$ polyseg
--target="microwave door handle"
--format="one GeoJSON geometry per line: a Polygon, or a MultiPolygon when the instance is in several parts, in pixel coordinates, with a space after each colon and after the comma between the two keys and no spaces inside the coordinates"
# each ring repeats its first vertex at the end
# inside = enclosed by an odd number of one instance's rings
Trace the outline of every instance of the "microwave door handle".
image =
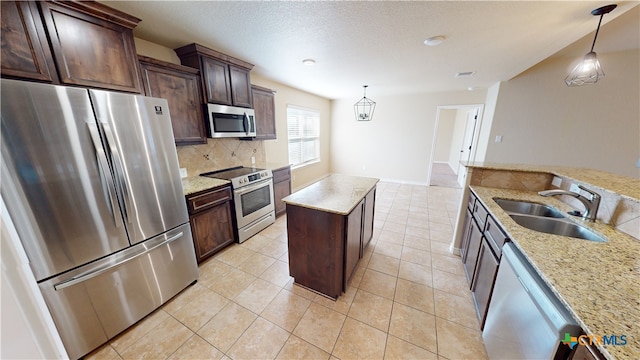
{"type": "Polygon", "coordinates": [[[246,135],[249,136],[250,132],[250,125],[249,118],[246,112],[245,112],[243,116],[243,124],[246,135]]]}

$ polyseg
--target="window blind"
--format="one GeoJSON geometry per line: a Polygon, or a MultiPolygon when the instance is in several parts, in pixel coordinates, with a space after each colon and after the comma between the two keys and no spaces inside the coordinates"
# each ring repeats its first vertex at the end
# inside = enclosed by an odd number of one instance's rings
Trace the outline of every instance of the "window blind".
{"type": "Polygon", "coordinates": [[[288,146],[289,162],[295,167],[320,160],[319,152],[320,148],[319,144],[320,140],[320,116],[319,111],[290,105],[287,108],[288,146]]]}

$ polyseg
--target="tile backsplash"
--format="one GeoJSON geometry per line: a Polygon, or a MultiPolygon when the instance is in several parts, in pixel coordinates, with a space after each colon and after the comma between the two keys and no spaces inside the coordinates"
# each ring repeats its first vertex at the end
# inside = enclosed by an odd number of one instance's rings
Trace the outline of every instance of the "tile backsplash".
{"type": "MultiPolygon", "coordinates": [[[[470,184],[480,186],[528,191],[539,191],[554,188],[551,184],[553,175],[548,173],[513,171],[515,170],[487,169],[474,168],[470,173],[470,184]]],[[[626,233],[640,240],[640,202],[623,197],[618,194],[603,189],[604,191],[597,190],[602,197],[598,213],[598,220],[610,225],[618,230],[626,233]]],[[[556,198],[577,209],[581,210],[585,207],[575,198],[563,195],[556,198]]],[[[570,185],[576,181],[560,175],[563,181],[560,188],[570,191],[570,185]]]]}
{"type": "Polygon", "coordinates": [[[200,174],[206,172],[238,166],[247,166],[264,167],[266,163],[264,145],[263,141],[245,141],[233,138],[227,139],[207,139],[207,144],[180,146],[177,147],[177,153],[180,167],[187,169],[188,176],[195,176],[200,174]],[[252,156],[255,160],[255,164],[252,164],[252,156]]]}

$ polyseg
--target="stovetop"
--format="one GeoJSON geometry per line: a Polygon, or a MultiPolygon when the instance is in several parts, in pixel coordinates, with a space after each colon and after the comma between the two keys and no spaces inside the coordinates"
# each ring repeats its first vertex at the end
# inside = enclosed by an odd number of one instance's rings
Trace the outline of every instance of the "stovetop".
{"type": "Polygon", "coordinates": [[[218,170],[201,174],[199,175],[203,176],[222,179],[229,180],[239,177],[244,176],[255,173],[258,173],[266,169],[247,167],[239,166],[231,168],[218,170]]]}
{"type": "Polygon", "coordinates": [[[208,177],[222,179],[231,181],[234,188],[245,186],[258,181],[272,177],[272,173],[271,170],[249,167],[238,166],[231,168],[218,170],[201,174],[199,175],[208,177]]]}

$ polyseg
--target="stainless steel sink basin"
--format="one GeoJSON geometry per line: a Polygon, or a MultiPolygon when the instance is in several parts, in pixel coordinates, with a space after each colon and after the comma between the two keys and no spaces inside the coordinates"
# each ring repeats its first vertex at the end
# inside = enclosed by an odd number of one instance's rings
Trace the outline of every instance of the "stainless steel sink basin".
{"type": "Polygon", "coordinates": [[[523,214],[546,217],[557,218],[562,218],[566,217],[560,211],[553,208],[547,205],[522,201],[511,200],[498,198],[495,198],[494,201],[504,210],[510,214],[514,213],[517,214],[523,214]]]}
{"type": "Polygon", "coordinates": [[[532,216],[516,214],[510,214],[511,218],[520,225],[526,228],[536,231],[552,234],[582,239],[599,242],[605,242],[608,241],[588,228],[567,220],[545,217],[532,216]]]}

